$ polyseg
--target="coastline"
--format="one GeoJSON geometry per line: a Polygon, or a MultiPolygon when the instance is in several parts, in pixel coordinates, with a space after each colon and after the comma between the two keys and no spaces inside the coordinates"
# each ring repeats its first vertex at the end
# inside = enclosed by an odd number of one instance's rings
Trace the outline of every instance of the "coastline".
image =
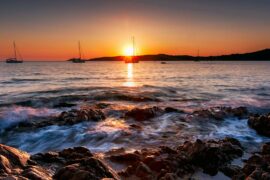
{"type": "MultiPolygon", "coordinates": [[[[135,177],[138,179],[151,179],[162,178],[166,179],[191,178],[200,172],[210,177],[217,178],[221,176],[234,179],[253,178],[258,179],[270,177],[270,170],[262,168],[268,161],[270,145],[269,143],[262,144],[261,149],[255,152],[247,152],[247,147],[242,145],[238,140],[234,138],[227,137],[223,139],[188,140],[181,144],[175,144],[173,147],[160,144],[156,146],[135,149],[131,151],[124,148],[118,148],[103,152],[99,152],[93,153],[88,149],[84,147],[73,147],[59,151],[53,152],[46,152],[29,155],[28,153],[4,145],[0,145],[1,164],[2,170],[0,174],[2,178],[10,178],[51,179],[71,179],[76,177],[80,179],[100,179],[104,178],[123,179],[131,179],[135,177]],[[256,172],[258,168],[260,168],[260,172],[256,172]]],[[[249,118],[247,126],[254,129],[259,133],[268,136],[269,129],[270,115],[256,115],[249,113],[247,108],[243,107],[213,107],[206,109],[202,109],[187,113],[183,110],[172,107],[161,108],[155,106],[144,108],[134,108],[127,111],[121,112],[126,121],[132,122],[127,129],[134,132],[142,132],[143,127],[141,123],[146,122],[150,123],[157,117],[167,114],[172,114],[179,115],[179,121],[217,121],[222,122],[228,117],[233,118],[237,121],[243,121],[242,119],[249,118]]],[[[104,121],[107,115],[105,109],[111,105],[104,103],[100,103],[63,112],[56,116],[53,116],[42,120],[29,122],[21,122],[6,129],[6,131],[28,131],[32,129],[37,129],[49,126],[65,126],[69,127],[84,122],[95,122],[104,121]]],[[[63,103],[58,105],[66,107],[73,106],[73,104],[63,103]]],[[[130,135],[125,134],[126,138],[130,135]]]]}

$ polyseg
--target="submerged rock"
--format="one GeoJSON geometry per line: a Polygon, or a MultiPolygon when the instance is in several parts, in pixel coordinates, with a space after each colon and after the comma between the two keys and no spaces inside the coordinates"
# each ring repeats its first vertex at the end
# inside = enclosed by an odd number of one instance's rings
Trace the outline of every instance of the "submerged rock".
{"type": "Polygon", "coordinates": [[[262,135],[270,137],[270,112],[269,114],[263,115],[256,115],[258,114],[250,116],[248,120],[248,125],[252,128],[256,130],[257,132],[258,133],[262,135]]]}
{"type": "Polygon", "coordinates": [[[98,159],[87,149],[83,147],[78,147],[66,149],[62,151],[58,152],[50,152],[42,154],[37,154],[31,156],[27,153],[11,147],[0,144],[0,179],[26,179],[41,180],[62,179],[66,180],[77,179],[83,180],[94,179],[98,179],[109,178],[118,179],[117,174],[111,170],[111,169],[98,159]]]}
{"type": "Polygon", "coordinates": [[[101,110],[94,109],[88,108],[84,108],[79,110],[74,109],[70,111],[64,112],[62,112],[58,118],[59,124],[70,125],[72,125],[80,122],[87,121],[97,121],[104,120],[105,118],[105,116],[101,110]]]}
{"type": "Polygon", "coordinates": [[[240,172],[234,176],[233,175],[233,179],[237,180],[240,179],[256,179],[269,180],[270,178],[270,143],[267,143],[262,146],[262,149],[260,153],[252,155],[246,162],[244,166],[240,172]]]}
{"type": "Polygon", "coordinates": [[[60,108],[69,107],[73,107],[77,105],[73,103],[64,102],[60,102],[60,103],[54,105],[53,107],[56,108],[60,108]]]}
{"type": "Polygon", "coordinates": [[[247,117],[248,113],[248,111],[246,107],[239,107],[235,108],[227,107],[213,107],[211,108],[199,110],[193,112],[192,115],[199,118],[212,119],[218,120],[222,120],[227,117],[236,117],[240,119],[247,117]]]}
{"type": "Polygon", "coordinates": [[[11,129],[18,128],[16,129],[23,128],[32,128],[32,129],[36,128],[40,128],[53,125],[63,126],[66,125],[72,125],[83,122],[92,121],[100,121],[105,119],[105,115],[104,114],[101,110],[93,108],[84,108],[77,110],[78,109],[73,109],[69,111],[65,111],[56,117],[49,117],[41,119],[30,121],[25,121],[21,122],[15,127],[11,128],[11,129]]]}
{"type": "Polygon", "coordinates": [[[243,153],[241,145],[236,139],[226,138],[227,139],[216,141],[212,140],[206,141],[197,140],[196,142],[187,142],[175,149],[170,148],[162,145],[159,149],[143,149],[140,151],[136,151],[133,153],[129,153],[121,152],[117,155],[115,154],[108,157],[109,160],[127,165],[127,168],[123,171],[119,173],[123,178],[123,179],[135,176],[140,179],[165,179],[170,177],[175,179],[179,178],[183,178],[184,176],[193,174],[197,168],[202,168],[204,172],[211,175],[215,175],[220,170],[222,170],[231,176],[238,173],[239,168],[226,166],[227,164],[235,158],[242,156],[243,153]]]}
{"type": "Polygon", "coordinates": [[[160,108],[155,106],[154,107],[144,108],[143,109],[139,108],[135,108],[127,112],[126,111],[125,117],[128,118],[132,118],[137,121],[143,121],[148,120],[155,117],[163,114],[164,112],[165,111],[160,108]]]}

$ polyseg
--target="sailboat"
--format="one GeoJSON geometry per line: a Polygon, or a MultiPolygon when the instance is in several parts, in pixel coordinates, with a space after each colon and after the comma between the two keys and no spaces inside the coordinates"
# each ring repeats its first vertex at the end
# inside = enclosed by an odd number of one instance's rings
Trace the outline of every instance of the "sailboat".
{"type": "Polygon", "coordinates": [[[125,58],[125,63],[139,63],[139,60],[137,55],[136,57],[135,48],[135,40],[134,35],[132,38],[133,52],[132,56],[130,56],[125,58]]]}
{"type": "Polygon", "coordinates": [[[81,45],[79,40],[78,44],[79,56],[78,58],[73,58],[68,61],[70,61],[74,63],[85,63],[85,60],[80,57],[82,57],[81,53],[82,55],[81,50],[81,45]]]}
{"type": "Polygon", "coordinates": [[[18,51],[17,50],[15,40],[13,43],[14,55],[14,56],[15,57],[6,59],[6,63],[23,63],[22,57],[20,61],[17,57],[18,51]]]}
{"type": "Polygon", "coordinates": [[[200,52],[198,48],[197,57],[198,58],[193,61],[197,62],[200,62],[200,55],[199,57],[200,52]]]}

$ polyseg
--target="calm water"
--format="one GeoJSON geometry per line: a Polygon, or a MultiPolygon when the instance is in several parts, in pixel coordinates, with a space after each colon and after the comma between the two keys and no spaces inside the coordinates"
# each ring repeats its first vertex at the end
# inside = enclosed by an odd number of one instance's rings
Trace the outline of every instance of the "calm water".
{"type": "Polygon", "coordinates": [[[187,112],[191,112],[196,109],[222,105],[233,106],[247,106],[251,112],[270,112],[270,62],[170,62],[164,65],[157,62],[142,62],[138,64],[127,64],[120,62],[94,62],[82,64],[74,64],[66,62],[26,62],[22,64],[10,64],[0,63],[0,121],[1,135],[0,142],[17,147],[32,153],[65,148],[70,146],[83,145],[88,147],[94,151],[105,151],[111,148],[118,147],[138,148],[148,146],[154,146],[162,144],[175,145],[188,139],[203,138],[219,138],[230,136],[237,138],[244,144],[252,144],[256,145],[270,140],[266,137],[258,136],[254,130],[248,128],[245,120],[227,119],[223,122],[210,122],[201,123],[180,121],[177,114],[167,114],[151,121],[140,124],[143,128],[142,132],[130,130],[128,125],[135,122],[124,120],[119,113],[136,106],[142,107],[155,105],[163,107],[170,106],[182,109],[187,112]],[[5,131],[6,128],[19,122],[54,115],[71,108],[53,108],[60,102],[69,102],[76,103],[78,108],[82,105],[87,105],[102,102],[110,103],[112,105],[106,110],[107,120],[97,123],[82,123],[70,127],[64,126],[60,127],[54,126],[24,132],[14,131],[5,131]]]}

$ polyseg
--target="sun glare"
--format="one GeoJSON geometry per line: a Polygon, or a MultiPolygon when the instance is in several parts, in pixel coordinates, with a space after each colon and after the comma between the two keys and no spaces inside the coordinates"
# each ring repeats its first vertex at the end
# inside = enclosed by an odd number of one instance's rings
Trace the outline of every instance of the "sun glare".
{"type": "Polygon", "coordinates": [[[124,48],[124,53],[123,51],[124,55],[125,56],[130,56],[134,55],[134,48],[132,46],[128,46],[124,48]]]}

